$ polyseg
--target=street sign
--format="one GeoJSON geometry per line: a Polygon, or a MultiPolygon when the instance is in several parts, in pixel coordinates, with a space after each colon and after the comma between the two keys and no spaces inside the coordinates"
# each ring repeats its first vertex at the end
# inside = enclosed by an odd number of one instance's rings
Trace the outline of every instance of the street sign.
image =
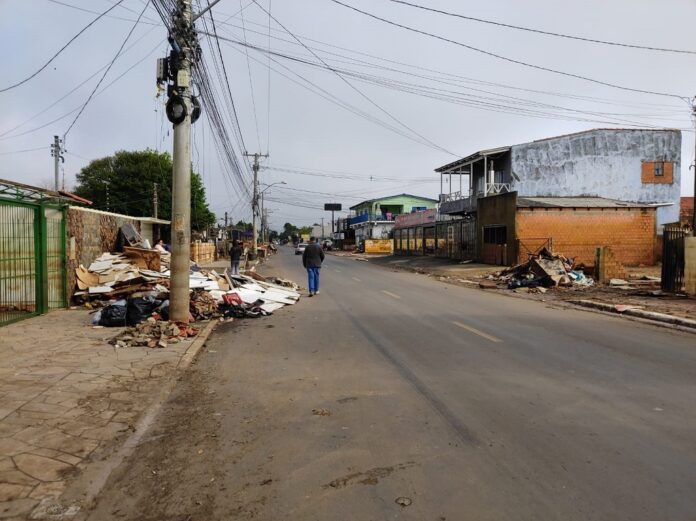
{"type": "Polygon", "coordinates": [[[324,210],[327,211],[341,211],[343,206],[339,203],[325,203],[324,206],[324,210]]]}

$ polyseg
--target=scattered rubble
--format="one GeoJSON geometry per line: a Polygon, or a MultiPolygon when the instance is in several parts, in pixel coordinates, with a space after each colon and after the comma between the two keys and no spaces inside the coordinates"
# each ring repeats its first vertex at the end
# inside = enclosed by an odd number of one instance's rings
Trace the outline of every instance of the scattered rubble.
{"type": "Polygon", "coordinates": [[[119,348],[139,346],[153,348],[165,348],[168,344],[177,343],[184,339],[196,336],[199,330],[188,325],[165,321],[157,321],[153,317],[133,327],[129,327],[110,341],[111,344],[119,348]]]}
{"type": "MultiPolygon", "coordinates": [[[[593,279],[584,274],[584,266],[575,266],[574,259],[553,253],[544,248],[538,255],[532,256],[525,262],[488,276],[488,281],[495,281],[496,287],[498,283],[505,283],[508,288],[518,292],[543,293],[549,288],[557,286],[591,286],[595,283],[593,279]]],[[[491,287],[490,282],[482,281],[480,285],[487,288],[491,287]]]]}

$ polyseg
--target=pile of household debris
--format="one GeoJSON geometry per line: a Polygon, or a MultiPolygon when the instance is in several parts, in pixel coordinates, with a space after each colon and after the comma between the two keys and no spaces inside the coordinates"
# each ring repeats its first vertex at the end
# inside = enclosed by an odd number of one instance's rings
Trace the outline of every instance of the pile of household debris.
{"type": "MultiPolygon", "coordinates": [[[[559,254],[555,254],[544,248],[536,255],[531,256],[527,261],[494,274],[488,275],[489,284],[496,287],[501,283],[506,284],[507,288],[519,291],[544,293],[548,288],[559,286],[572,287],[586,287],[594,285],[594,280],[583,272],[583,266],[576,266],[573,259],[559,254]]],[[[487,287],[485,282],[481,282],[482,287],[487,287]]]]}
{"type": "MultiPolygon", "coordinates": [[[[94,310],[91,324],[106,327],[130,327],[111,342],[118,346],[139,346],[162,347],[197,334],[197,330],[186,325],[169,322],[170,254],[152,250],[133,252],[134,248],[126,248],[123,254],[104,253],[87,268],[79,266],[76,272],[78,290],[75,294],[75,300],[94,310]]],[[[221,274],[214,270],[206,270],[191,262],[189,275],[190,299],[190,321],[214,319],[256,317],[268,315],[285,306],[294,304],[300,299],[299,287],[294,282],[273,277],[267,278],[251,271],[244,275],[229,275],[226,270],[221,274]]]]}

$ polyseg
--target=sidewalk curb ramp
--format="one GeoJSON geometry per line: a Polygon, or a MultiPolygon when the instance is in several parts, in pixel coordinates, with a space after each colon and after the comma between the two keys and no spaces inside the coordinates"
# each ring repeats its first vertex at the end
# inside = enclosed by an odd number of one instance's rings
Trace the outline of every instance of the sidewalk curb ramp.
{"type": "MultiPolygon", "coordinates": [[[[199,332],[195,339],[183,355],[169,379],[162,387],[158,395],[139,420],[132,435],[126,439],[121,447],[109,457],[101,461],[96,461],[86,468],[80,481],[86,482],[83,495],[78,503],[80,507],[66,516],[57,516],[56,519],[71,519],[75,521],[87,519],[92,504],[107,482],[113,471],[127,458],[131,455],[139,445],[158,415],[164,404],[174,390],[179,381],[181,372],[186,370],[192,363],[214,330],[221,322],[217,320],[210,320],[199,332]]],[[[36,508],[45,507],[45,505],[39,504],[36,508]]],[[[66,508],[70,510],[74,507],[70,505],[66,508]]]]}
{"type": "Polygon", "coordinates": [[[671,325],[680,326],[696,332],[696,320],[687,319],[666,314],[642,310],[636,307],[611,304],[589,300],[568,300],[567,303],[582,307],[594,309],[614,314],[625,315],[671,325]]]}

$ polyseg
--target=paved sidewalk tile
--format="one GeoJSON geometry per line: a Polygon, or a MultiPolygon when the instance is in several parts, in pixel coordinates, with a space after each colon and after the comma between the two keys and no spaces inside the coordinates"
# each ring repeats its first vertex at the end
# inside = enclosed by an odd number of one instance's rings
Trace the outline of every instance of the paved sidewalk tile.
{"type": "Polygon", "coordinates": [[[94,328],[89,325],[89,314],[83,310],[64,310],[14,323],[0,329],[0,519],[27,517],[40,502],[59,497],[70,481],[100,452],[111,448],[131,432],[138,418],[151,402],[163,380],[172,374],[191,341],[180,342],[163,349],[150,349],[143,347],[115,348],[107,341],[120,332],[121,328],[94,328]]]}

